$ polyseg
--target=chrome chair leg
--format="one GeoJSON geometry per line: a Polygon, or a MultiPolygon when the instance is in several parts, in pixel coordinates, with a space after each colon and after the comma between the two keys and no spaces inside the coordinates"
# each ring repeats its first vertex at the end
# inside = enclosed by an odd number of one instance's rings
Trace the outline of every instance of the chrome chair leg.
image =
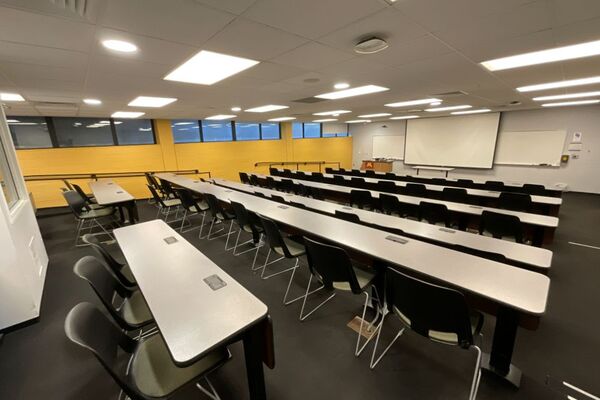
{"type": "Polygon", "coordinates": [[[482,352],[480,348],[475,345],[470,346],[476,349],[477,353],[477,359],[473,379],[470,391],[469,400],[476,400],[478,390],[481,377],[481,370],[482,352]]]}
{"type": "Polygon", "coordinates": [[[265,275],[266,268],[267,266],[282,260],[285,259],[285,256],[282,256],[272,261],[268,262],[269,258],[270,255],[272,250],[270,248],[269,251],[262,268],[261,277],[261,279],[265,280],[277,275],[287,272],[291,270],[295,269],[295,267],[288,268],[284,270],[276,272],[266,276],[265,275]]]}
{"type": "MultiPolygon", "coordinates": [[[[366,313],[367,308],[370,301],[370,296],[368,292],[364,290],[365,297],[365,301],[363,309],[359,331],[357,338],[355,353],[355,356],[360,356],[360,355],[372,339],[374,335],[372,334],[365,342],[361,347],[360,344],[360,340],[362,335],[363,327],[365,323],[364,321],[366,313]]],[[[377,305],[375,318],[368,324],[367,330],[370,331],[372,328],[374,323],[379,316],[380,312],[380,308],[379,299],[377,297],[377,305]]],[[[375,288],[375,292],[378,297],[377,292],[375,288]]]]}
{"type": "MultiPolygon", "coordinates": [[[[291,304],[304,298],[305,296],[306,295],[301,295],[297,297],[294,299],[288,301],[287,298],[296,270],[299,265],[299,258],[297,258],[296,261],[295,269],[292,271],[292,275],[290,277],[285,295],[284,294],[283,304],[287,306],[291,304]]],[[[322,286],[319,287],[310,292],[309,295],[310,295],[324,288],[323,284],[322,286]]]]}
{"type": "Polygon", "coordinates": [[[374,346],[370,364],[370,369],[374,369],[375,367],[385,355],[392,346],[396,341],[404,332],[405,328],[401,328],[398,332],[394,338],[384,350],[376,360],[375,359],[377,349],[381,333],[383,329],[384,322],[388,314],[386,311],[383,315],[382,320],[377,328],[377,336],[376,341],[374,346]]]}
{"type": "Polygon", "coordinates": [[[204,379],[209,387],[209,389],[204,388],[200,383],[196,383],[196,387],[206,395],[212,399],[215,400],[220,400],[220,398],[217,392],[212,384],[209,379],[205,375],[204,379]]]}
{"type": "MultiPolygon", "coordinates": [[[[326,299],[312,310],[306,314],[305,315],[303,314],[307,299],[308,298],[312,281],[313,275],[311,274],[307,287],[302,306],[299,317],[300,321],[304,321],[305,319],[316,311],[321,307],[334,298],[336,294],[335,292],[326,299]]],[[[324,288],[324,284],[320,289],[324,288]]]]}

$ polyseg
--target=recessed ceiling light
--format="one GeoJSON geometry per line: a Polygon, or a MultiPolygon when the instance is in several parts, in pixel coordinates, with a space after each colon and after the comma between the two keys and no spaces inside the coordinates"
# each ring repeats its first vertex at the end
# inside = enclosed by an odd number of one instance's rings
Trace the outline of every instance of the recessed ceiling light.
{"type": "Polygon", "coordinates": [[[372,118],[383,117],[393,115],[390,113],[374,113],[376,114],[372,114],[360,115],[357,117],[361,118],[372,118]]]}
{"type": "Polygon", "coordinates": [[[215,115],[208,117],[205,118],[205,120],[223,120],[232,119],[238,117],[235,115],[230,115],[218,114],[220,115],[215,115]]]}
{"type": "Polygon", "coordinates": [[[540,84],[525,86],[517,88],[517,91],[522,92],[527,92],[560,88],[600,83],[600,76],[594,76],[596,77],[591,77],[579,79],[562,81],[540,84]]]}
{"type": "Polygon", "coordinates": [[[127,106],[138,107],[150,107],[154,108],[163,107],[178,100],[175,98],[151,97],[146,96],[139,96],[131,101],[127,106]]]}
{"type": "Polygon", "coordinates": [[[15,93],[14,93],[0,93],[0,100],[3,101],[10,101],[21,102],[26,100],[19,94],[15,93]]]}
{"type": "Polygon", "coordinates": [[[332,116],[330,115],[337,116],[341,114],[350,113],[352,112],[348,110],[347,110],[332,110],[334,111],[329,111],[323,112],[313,113],[313,115],[318,116],[332,116]]]}
{"type": "Polygon", "coordinates": [[[280,105],[266,105],[264,106],[256,107],[244,110],[247,112],[252,112],[261,113],[274,111],[289,108],[288,106],[280,105]]]}
{"type": "Polygon", "coordinates": [[[140,112],[122,111],[117,111],[111,115],[111,117],[116,118],[136,118],[141,116],[145,114],[144,112],[140,112]]]}
{"type": "Polygon", "coordinates": [[[372,120],[364,119],[360,119],[356,120],[350,120],[345,122],[349,124],[360,123],[370,123],[371,121],[372,120]]]}
{"type": "Polygon", "coordinates": [[[336,83],[334,86],[334,88],[338,90],[342,89],[346,89],[350,87],[351,86],[347,83],[336,83]]]}
{"type": "Polygon", "coordinates": [[[323,119],[313,120],[313,122],[317,123],[330,122],[334,122],[338,120],[334,118],[329,118],[327,119],[323,119]]]}
{"type": "Polygon", "coordinates": [[[14,119],[7,119],[7,121],[5,122],[10,123],[17,123],[21,121],[14,119]]]}
{"type": "Polygon", "coordinates": [[[489,109],[486,108],[482,109],[478,109],[474,110],[462,111],[453,112],[450,114],[456,115],[475,114],[482,113],[486,113],[492,111],[489,109]]]}
{"type": "Polygon", "coordinates": [[[408,115],[406,116],[401,116],[391,117],[390,120],[402,120],[413,119],[420,118],[419,116],[415,115],[408,115]]]}
{"type": "Polygon", "coordinates": [[[457,110],[472,108],[472,106],[470,105],[460,105],[458,106],[454,106],[435,108],[430,108],[424,110],[427,112],[439,112],[457,110]]]}
{"type": "Polygon", "coordinates": [[[426,99],[422,99],[406,101],[391,103],[385,104],[385,106],[390,107],[404,107],[418,105],[428,104],[432,105],[436,105],[435,103],[441,104],[441,100],[440,99],[432,98],[428,98],[426,99]]]}
{"type": "Polygon", "coordinates": [[[236,112],[237,112],[241,111],[241,107],[233,107],[232,106],[231,111],[236,112]]]}
{"type": "Polygon", "coordinates": [[[132,43],[120,40],[104,40],[102,42],[103,46],[111,50],[127,53],[132,53],[137,51],[138,49],[136,45],[132,43]]]}
{"type": "Polygon", "coordinates": [[[164,78],[165,80],[183,82],[206,85],[211,85],[256,65],[259,61],[202,50],[170,73],[164,78]]]}
{"type": "Polygon", "coordinates": [[[102,101],[98,99],[86,98],[87,99],[83,99],[83,101],[85,104],[92,105],[98,105],[102,104],[102,101]]]}
{"type": "Polygon", "coordinates": [[[390,90],[387,88],[375,85],[366,85],[349,89],[326,93],[315,96],[315,97],[320,98],[332,100],[350,97],[380,92],[390,90]]]}
{"type": "Polygon", "coordinates": [[[592,92],[584,92],[568,94],[547,96],[537,97],[533,98],[534,101],[547,101],[578,98],[593,97],[600,96],[600,91],[594,91],[592,92]]]}
{"type": "Polygon", "coordinates": [[[593,41],[584,43],[533,52],[486,61],[481,63],[485,67],[491,71],[503,70],[533,65],[549,63],[558,61],[575,59],[598,55],[600,54],[600,41],[593,41]]]}
{"type": "Polygon", "coordinates": [[[600,100],[596,99],[597,100],[586,100],[576,101],[566,102],[550,103],[542,104],[542,107],[550,107],[571,106],[582,105],[591,104],[595,104],[600,103],[600,100]]]}
{"type": "Polygon", "coordinates": [[[276,118],[273,118],[268,120],[268,121],[273,122],[278,122],[285,121],[294,120],[297,118],[293,117],[280,117],[276,118]]]}

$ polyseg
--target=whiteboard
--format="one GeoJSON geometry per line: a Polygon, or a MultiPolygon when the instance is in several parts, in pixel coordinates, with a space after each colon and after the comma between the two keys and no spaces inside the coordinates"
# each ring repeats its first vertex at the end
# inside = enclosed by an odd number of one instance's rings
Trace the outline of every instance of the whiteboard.
{"type": "Polygon", "coordinates": [[[378,136],[373,136],[373,147],[372,158],[381,158],[403,160],[404,156],[405,137],[404,135],[396,136],[378,136]]]}
{"type": "Polygon", "coordinates": [[[566,130],[558,131],[511,131],[503,132],[499,135],[498,144],[495,157],[495,164],[522,165],[542,165],[546,164],[559,167],[566,137],[566,130]]]}
{"type": "Polygon", "coordinates": [[[481,168],[491,168],[493,163],[500,117],[500,113],[489,113],[485,114],[468,115],[434,118],[414,119],[407,122],[405,163],[409,164],[418,165],[454,167],[481,168]]]}

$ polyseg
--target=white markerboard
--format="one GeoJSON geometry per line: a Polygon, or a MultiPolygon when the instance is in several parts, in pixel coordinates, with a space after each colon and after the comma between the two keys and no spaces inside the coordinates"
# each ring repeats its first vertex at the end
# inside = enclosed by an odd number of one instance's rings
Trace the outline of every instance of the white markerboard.
{"type": "Polygon", "coordinates": [[[560,162],[564,147],[566,136],[566,131],[508,131],[499,134],[495,157],[494,164],[515,165],[541,165],[545,164],[555,166],[560,166],[560,162]]]}
{"type": "Polygon", "coordinates": [[[373,136],[373,149],[372,158],[384,158],[389,159],[404,160],[405,135],[392,136],[373,136]]]}

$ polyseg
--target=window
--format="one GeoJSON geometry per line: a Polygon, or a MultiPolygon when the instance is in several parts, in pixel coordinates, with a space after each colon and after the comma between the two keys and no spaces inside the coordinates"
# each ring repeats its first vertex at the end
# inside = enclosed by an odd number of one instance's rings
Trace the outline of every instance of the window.
{"type": "Polygon", "coordinates": [[[56,136],[58,147],[102,146],[114,145],[114,141],[109,119],[89,118],[79,118],[63,117],[61,118],[52,118],[54,129],[56,136]]]}
{"type": "Polygon", "coordinates": [[[304,124],[295,122],[293,123],[292,124],[292,137],[295,139],[303,138],[303,125],[304,124]]]}
{"type": "Polygon", "coordinates": [[[119,145],[130,145],[151,144],[155,144],[155,140],[152,121],[148,119],[123,119],[121,120],[114,120],[115,128],[117,139],[119,145]]]}
{"type": "Polygon", "coordinates": [[[8,156],[6,152],[6,147],[3,139],[0,142],[0,182],[8,208],[10,209],[19,201],[18,193],[8,159],[8,156]]]}
{"type": "Polygon", "coordinates": [[[202,121],[202,137],[204,142],[229,141],[233,141],[232,128],[232,124],[228,122],[202,121]]]}
{"type": "Polygon", "coordinates": [[[260,140],[260,127],[258,123],[235,122],[236,136],[236,140],[244,141],[245,140],[260,140]]]}
{"type": "Polygon", "coordinates": [[[323,137],[345,137],[349,136],[348,133],[348,124],[342,123],[337,123],[324,123],[322,129],[323,133],[323,137]]]}
{"type": "Polygon", "coordinates": [[[46,120],[44,117],[7,117],[7,120],[11,135],[16,149],[47,148],[53,147],[46,120]]]}
{"type": "Polygon", "coordinates": [[[304,138],[317,138],[321,137],[321,124],[319,123],[304,123],[304,138]]]}
{"type": "Polygon", "coordinates": [[[172,120],[171,125],[173,135],[174,143],[188,143],[199,142],[201,141],[199,121],[195,120],[179,119],[181,120],[172,120]]]}
{"type": "Polygon", "coordinates": [[[277,140],[281,139],[280,132],[280,127],[279,123],[262,123],[261,126],[261,135],[262,135],[261,139],[266,140],[277,140]]]}

